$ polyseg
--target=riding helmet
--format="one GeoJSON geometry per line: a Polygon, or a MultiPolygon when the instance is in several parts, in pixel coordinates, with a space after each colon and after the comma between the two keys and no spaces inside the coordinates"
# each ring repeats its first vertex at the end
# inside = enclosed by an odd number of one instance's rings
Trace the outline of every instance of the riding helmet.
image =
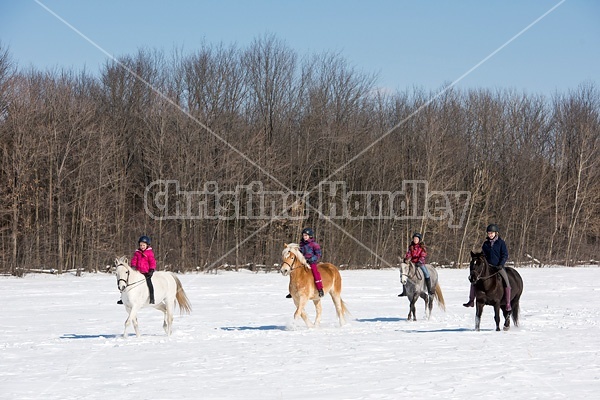
{"type": "Polygon", "coordinates": [[[421,242],[423,241],[422,236],[420,233],[416,232],[415,232],[412,237],[414,239],[415,237],[419,238],[420,243],[421,242]]]}
{"type": "Polygon", "coordinates": [[[487,226],[486,232],[494,232],[498,233],[499,231],[499,229],[497,225],[495,224],[491,224],[487,226]]]}
{"type": "Polygon", "coordinates": [[[307,234],[308,234],[308,236],[312,238],[313,236],[314,238],[314,231],[310,228],[304,228],[302,232],[302,235],[307,234]]]}
{"type": "Polygon", "coordinates": [[[150,246],[151,241],[149,237],[147,236],[141,236],[138,241],[138,243],[142,243],[143,242],[150,246]]]}

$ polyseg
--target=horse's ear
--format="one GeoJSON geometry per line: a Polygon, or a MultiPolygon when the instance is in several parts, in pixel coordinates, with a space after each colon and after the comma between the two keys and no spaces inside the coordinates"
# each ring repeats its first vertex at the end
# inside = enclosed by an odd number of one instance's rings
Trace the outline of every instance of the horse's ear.
{"type": "Polygon", "coordinates": [[[119,257],[115,258],[114,263],[114,264],[116,267],[119,263],[119,258],[117,258],[119,257]]]}
{"type": "Polygon", "coordinates": [[[472,250],[470,251],[472,259],[474,256],[475,258],[476,252],[475,254],[472,250]]]}
{"type": "Polygon", "coordinates": [[[284,248],[287,248],[288,246],[288,244],[286,243],[284,243],[284,248]]]}

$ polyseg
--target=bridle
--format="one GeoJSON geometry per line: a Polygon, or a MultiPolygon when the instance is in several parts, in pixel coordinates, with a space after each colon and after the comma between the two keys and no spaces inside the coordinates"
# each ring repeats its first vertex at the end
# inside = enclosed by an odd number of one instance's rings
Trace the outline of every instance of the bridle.
{"type": "MultiPolygon", "coordinates": [[[[486,262],[485,260],[481,260],[481,258],[477,258],[481,261],[480,270],[475,270],[472,265],[476,265],[474,261],[475,260],[471,260],[470,270],[475,271],[477,275],[475,279],[471,280],[471,276],[469,276],[469,279],[473,284],[481,280],[481,281],[486,280],[495,276],[500,272],[498,271],[486,276],[482,276],[486,269],[485,266],[486,262]]],[[[489,270],[489,265],[488,268],[489,270]]]]}
{"type": "Polygon", "coordinates": [[[127,271],[126,272],[126,279],[117,277],[117,286],[119,290],[121,293],[126,290],[131,286],[135,286],[146,280],[145,276],[143,279],[132,283],[129,283],[130,271],[128,267],[127,269],[127,266],[123,264],[120,264],[116,266],[117,269],[120,265],[126,267],[127,271]],[[122,280],[125,284],[125,286],[122,290],[119,288],[119,284],[122,280]]]}
{"type": "Polygon", "coordinates": [[[283,265],[288,265],[290,268],[290,273],[294,270],[302,266],[302,265],[294,267],[294,263],[295,265],[298,258],[297,255],[292,252],[291,252],[293,256],[293,259],[291,263],[287,261],[287,258],[284,262],[283,260],[282,266],[283,268],[283,265]]]}

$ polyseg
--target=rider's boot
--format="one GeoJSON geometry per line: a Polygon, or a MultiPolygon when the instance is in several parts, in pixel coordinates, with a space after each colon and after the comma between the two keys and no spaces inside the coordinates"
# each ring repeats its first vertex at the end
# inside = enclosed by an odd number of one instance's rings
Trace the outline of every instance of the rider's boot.
{"type": "Polygon", "coordinates": [[[286,296],[286,298],[289,298],[287,299],[292,298],[292,295],[288,293],[286,296]]]}
{"type": "Polygon", "coordinates": [[[431,283],[431,279],[429,278],[425,278],[426,288],[427,286],[428,293],[430,296],[434,294],[434,291],[432,291],[431,283]]]}
{"type": "Polygon", "coordinates": [[[504,290],[505,295],[506,311],[512,311],[511,302],[511,287],[506,287],[504,290]]]}
{"type": "Polygon", "coordinates": [[[122,298],[121,300],[120,298],[117,302],[117,304],[123,304],[122,298]]]}
{"type": "Polygon", "coordinates": [[[407,295],[406,290],[404,286],[403,285],[403,290],[401,294],[398,295],[398,297],[408,296],[407,295]]]}
{"type": "Polygon", "coordinates": [[[469,302],[463,304],[464,307],[474,307],[475,291],[474,285],[472,283],[470,286],[469,302]]]}
{"type": "Polygon", "coordinates": [[[151,279],[151,277],[147,277],[146,280],[148,286],[149,292],[150,301],[148,302],[151,304],[155,304],[154,291],[153,285],[151,279]]]}

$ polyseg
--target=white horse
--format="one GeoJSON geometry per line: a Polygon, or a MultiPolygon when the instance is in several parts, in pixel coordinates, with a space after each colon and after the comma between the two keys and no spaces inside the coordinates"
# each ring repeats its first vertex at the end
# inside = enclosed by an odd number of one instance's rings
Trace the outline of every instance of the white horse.
{"type": "Polygon", "coordinates": [[[170,272],[155,272],[151,278],[154,288],[155,300],[155,304],[149,304],[149,290],[147,285],[145,276],[133,268],[129,266],[127,257],[120,257],[115,259],[117,286],[121,294],[121,299],[128,313],[128,317],[126,321],[123,336],[126,337],[127,328],[132,323],[138,338],[140,335],[137,318],[137,313],[142,307],[151,306],[165,313],[163,327],[167,335],[171,335],[172,331],[173,313],[176,301],[180,309],[181,314],[189,314],[191,311],[191,305],[183,288],[180,281],[176,275],[170,272]]]}
{"type": "Polygon", "coordinates": [[[420,268],[411,262],[407,263],[402,262],[400,271],[401,273],[401,282],[404,286],[407,297],[410,303],[407,320],[417,320],[416,315],[416,309],[415,304],[419,298],[423,298],[426,307],[425,309],[427,320],[431,317],[434,298],[440,308],[445,311],[445,302],[438,278],[437,270],[433,267],[429,265],[425,265],[429,273],[431,286],[434,290],[433,294],[429,295],[425,282],[424,275],[420,268]]]}

